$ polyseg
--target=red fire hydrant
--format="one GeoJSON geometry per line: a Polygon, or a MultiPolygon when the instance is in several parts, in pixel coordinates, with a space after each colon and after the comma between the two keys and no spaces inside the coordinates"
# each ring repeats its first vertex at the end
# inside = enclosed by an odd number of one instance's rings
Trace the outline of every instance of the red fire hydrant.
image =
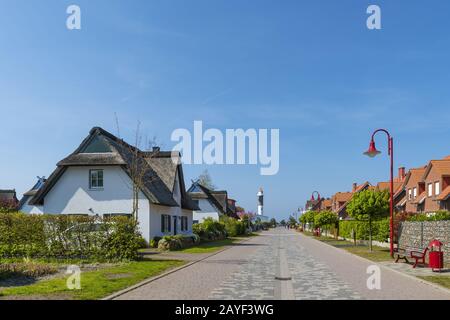
{"type": "Polygon", "coordinates": [[[432,268],[433,273],[435,270],[436,268],[440,273],[443,268],[444,261],[443,257],[443,253],[441,249],[443,245],[443,243],[438,240],[434,239],[436,240],[431,241],[429,245],[430,249],[429,258],[429,267],[432,268]]]}

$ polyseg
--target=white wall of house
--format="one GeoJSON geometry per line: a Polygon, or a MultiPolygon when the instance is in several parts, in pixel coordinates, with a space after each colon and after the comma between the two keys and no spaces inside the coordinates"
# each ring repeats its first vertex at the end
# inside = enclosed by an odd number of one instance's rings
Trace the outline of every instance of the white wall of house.
{"type": "Polygon", "coordinates": [[[29,204],[29,201],[33,198],[30,196],[20,209],[20,212],[28,214],[34,214],[41,215],[44,213],[44,209],[43,206],[34,206],[29,204]]]}
{"type": "Polygon", "coordinates": [[[217,221],[219,220],[220,215],[216,208],[213,206],[211,204],[207,199],[198,199],[198,203],[199,207],[202,210],[198,211],[194,211],[193,214],[193,220],[198,221],[199,223],[203,222],[203,220],[209,217],[210,217],[217,221]]]}
{"type": "MultiPolygon", "coordinates": [[[[84,214],[101,216],[105,214],[132,214],[132,185],[131,180],[122,168],[118,166],[100,166],[98,167],[69,167],[64,173],[45,197],[43,211],[47,214],[84,214]],[[94,169],[99,169],[103,170],[104,188],[97,190],[89,189],[89,171],[94,169]]],[[[144,238],[148,241],[151,239],[150,220],[150,202],[143,193],[139,193],[139,214],[138,214],[140,230],[144,238]]]]}
{"type": "Polygon", "coordinates": [[[170,207],[151,204],[150,209],[150,232],[154,238],[154,236],[159,236],[174,235],[174,230],[173,217],[177,215],[177,234],[192,234],[192,226],[193,216],[192,211],[183,209],[179,207],[170,207]],[[172,227],[170,232],[163,233],[161,230],[161,215],[170,215],[172,227]],[[181,229],[181,216],[188,216],[188,231],[182,231],[181,229]]]}

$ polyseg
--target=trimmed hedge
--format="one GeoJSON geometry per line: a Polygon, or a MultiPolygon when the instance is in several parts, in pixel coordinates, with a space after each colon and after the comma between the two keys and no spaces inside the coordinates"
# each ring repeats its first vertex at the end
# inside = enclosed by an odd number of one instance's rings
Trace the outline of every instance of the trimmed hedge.
{"type": "Polygon", "coordinates": [[[421,222],[428,221],[441,221],[450,220],[450,212],[441,210],[442,211],[437,211],[433,213],[425,213],[415,214],[408,217],[407,221],[417,221],[421,222]]]}
{"type": "Polygon", "coordinates": [[[132,260],[138,258],[138,249],[142,247],[142,238],[138,231],[138,225],[134,220],[124,217],[114,217],[103,220],[94,216],[43,215],[28,215],[20,213],[0,214],[0,258],[19,258],[23,257],[36,258],[61,258],[65,259],[76,258],[82,258],[104,260],[132,260]]]}
{"type": "MultiPolygon", "coordinates": [[[[349,239],[353,238],[352,237],[352,228],[356,233],[356,240],[369,240],[369,223],[365,221],[343,220],[345,221],[339,221],[339,236],[349,239]]],[[[389,238],[389,218],[385,219],[379,220],[372,222],[372,239],[381,242],[387,242],[389,238]]]]}
{"type": "Polygon", "coordinates": [[[205,219],[202,223],[196,224],[193,225],[193,233],[198,235],[202,241],[212,241],[225,239],[228,235],[226,229],[225,224],[221,222],[215,220],[209,217],[205,219]]]}

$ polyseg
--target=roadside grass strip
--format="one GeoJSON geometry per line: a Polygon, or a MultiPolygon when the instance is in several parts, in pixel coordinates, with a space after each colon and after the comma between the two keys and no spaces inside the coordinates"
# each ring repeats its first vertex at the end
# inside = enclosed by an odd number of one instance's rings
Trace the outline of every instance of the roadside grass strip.
{"type": "Polygon", "coordinates": [[[47,280],[41,280],[29,285],[8,288],[0,291],[0,299],[12,299],[16,300],[23,299],[45,299],[92,300],[99,299],[140,282],[147,278],[155,276],[170,269],[178,267],[186,262],[176,260],[152,261],[143,261],[125,262],[114,266],[81,273],[81,289],[77,290],[70,290],[67,286],[67,279],[72,275],[67,275],[47,280]]]}

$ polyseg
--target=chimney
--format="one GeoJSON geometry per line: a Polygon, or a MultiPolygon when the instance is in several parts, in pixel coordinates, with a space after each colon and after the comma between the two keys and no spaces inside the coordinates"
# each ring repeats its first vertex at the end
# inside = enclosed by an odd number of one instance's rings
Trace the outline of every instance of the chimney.
{"type": "Polygon", "coordinates": [[[400,182],[403,182],[406,176],[406,171],[405,167],[400,167],[398,170],[398,178],[400,182]]]}
{"type": "Polygon", "coordinates": [[[358,184],[357,183],[353,183],[352,193],[353,192],[355,192],[358,186],[358,184]]]}

